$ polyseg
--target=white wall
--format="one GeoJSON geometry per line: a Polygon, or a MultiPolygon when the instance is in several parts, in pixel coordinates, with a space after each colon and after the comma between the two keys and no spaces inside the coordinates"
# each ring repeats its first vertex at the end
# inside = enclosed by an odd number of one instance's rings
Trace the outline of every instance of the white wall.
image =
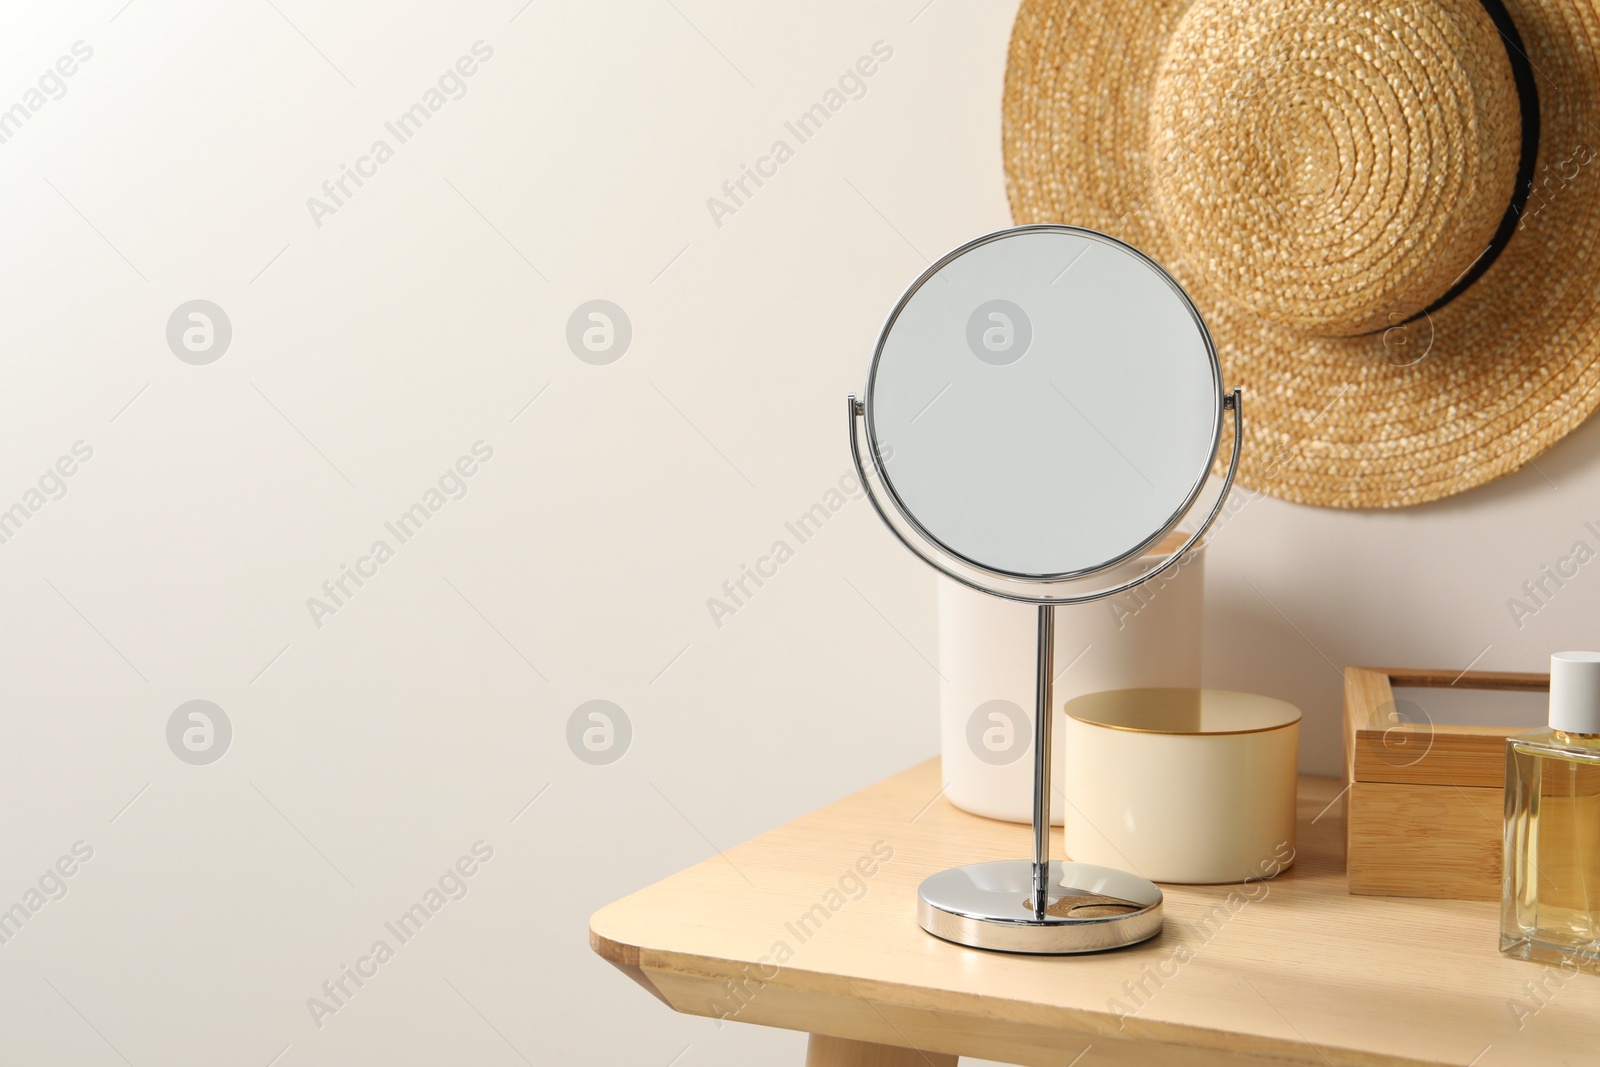
{"type": "MultiPolygon", "coordinates": [[[[302,0],[111,0],[89,4],[12,3],[0,15],[0,109],[17,102],[80,39],[94,54],[1,145],[6,375],[0,394],[0,510],[18,502],[77,441],[93,452],[0,548],[7,741],[0,751],[0,907],[19,900],[79,840],[94,853],[0,950],[0,1062],[81,1064],[620,1063],[702,1065],[799,1058],[798,1036],[674,1016],[587,951],[586,916],[608,901],[936,752],[933,581],[852,500],[734,615],[715,625],[705,603],[847,472],[842,396],[858,386],[883,312],[930,256],[1008,221],[998,143],[999,94],[1011,9],[957,0],[762,6],[711,0],[321,5],[302,0]],[[319,1028],[306,1002],[479,840],[494,850],[453,900],[319,1028]],[[633,342],[616,363],[591,366],[566,348],[568,315],[595,297],[625,308],[633,342]],[[591,698],[623,707],[634,735],[621,761],[593,767],[568,750],[567,719],[591,698]],[[193,698],[221,706],[234,732],[223,759],[191,766],[168,748],[168,718],[193,698]],[[212,300],[232,322],[230,347],[206,366],[179,360],[164,335],[176,307],[212,300]],[[881,40],[894,54],[810,142],[798,146],[783,128],[881,40]],[[406,145],[383,129],[480,40],[494,52],[406,145]],[[480,440],[492,455],[405,545],[384,530],[480,440]],[[706,199],[785,136],[795,155],[733,215],[714,221],[706,199]],[[306,601],[382,537],[396,554],[318,626],[306,601]],[[386,135],[395,155],[318,226],[306,201],[386,135]]],[[[1552,648],[1596,644],[1589,572],[1518,631],[1504,601],[1597,519],[1596,430],[1584,429],[1529,471],[1461,499],[1397,514],[1342,515],[1259,500],[1231,519],[1211,554],[1208,671],[1213,682],[1288,696],[1307,710],[1305,766],[1329,774],[1337,767],[1338,666],[1357,661],[1465,667],[1536,667],[1552,648]]]]}

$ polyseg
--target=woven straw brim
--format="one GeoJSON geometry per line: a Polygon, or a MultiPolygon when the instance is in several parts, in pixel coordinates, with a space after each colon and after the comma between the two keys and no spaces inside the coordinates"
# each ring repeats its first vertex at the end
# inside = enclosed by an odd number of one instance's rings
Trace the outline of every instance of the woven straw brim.
{"type": "Polygon", "coordinates": [[[1214,336],[1228,386],[1244,388],[1245,438],[1239,481],[1247,487],[1300,503],[1348,508],[1409,506],[1460,492],[1522,467],[1580,424],[1600,402],[1600,129],[1590,119],[1600,117],[1600,12],[1591,0],[1506,0],[1536,78],[1540,120],[1535,193],[1515,234],[1484,274],[1443,307],[1397,327],[1349,337],[1317,336],[1215,294],[1195,264],[1187,262],[1158,201],[1149,112],[1159,68],[1188,3],[1150,0],[1023,0],[1012,35],[1003,108],[1003,146],[1012,214],[1017,223],[1060,222],[1102,230],[1141,249],[1168,269],[1190,292],[1214,336]]]}

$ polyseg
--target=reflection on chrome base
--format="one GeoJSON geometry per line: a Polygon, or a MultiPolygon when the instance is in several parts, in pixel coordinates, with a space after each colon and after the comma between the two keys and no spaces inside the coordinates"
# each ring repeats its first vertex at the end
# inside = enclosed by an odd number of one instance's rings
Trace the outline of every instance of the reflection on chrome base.
{"type": "Polygon", "coordinates": [[[1163,897],[1156,884],[1130,873],[1090,864],[1054,861],[1049,864],[1049,903],[1042,912],[1033,907],[1033,862],[1018,860],[981,863],[942,871],[924,879],[919,890],[919,924],[932,935],[964,946],[998,951],[1035,954],[1073,954],[1097,952],[1138,944],[1160,933],[1163,920],[1163,897]]]}

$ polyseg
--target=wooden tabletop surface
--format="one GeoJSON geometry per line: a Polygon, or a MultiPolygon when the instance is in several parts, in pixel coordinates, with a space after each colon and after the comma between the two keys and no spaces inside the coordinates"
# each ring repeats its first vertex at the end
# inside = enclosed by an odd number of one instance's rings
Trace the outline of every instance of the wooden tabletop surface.
{"type": "Polygon", "coordinates": [[[1140,946],[1089,957],[1016,957],[963,948],[926,935],[916,922],[916,889],[923,877],[948,866],[1031,855],[1029,828],[966,815],[942,798],[936,759],[908,770],[618,901],[592,916],[590,938],[595,950],[675,1010],[924,1051],[1056,1067],[1214,1067],[1276,1063],[1364,1067],[1402,1065],[1600,1064],[1600,978],[1503,958],[1497,952],[1498,904],[1350,896],[1345,887],[1339,781],[1301,778],[1296,864],[1274,880],[1249,886],[1167,887],[1164,933],[1140,946]]]}

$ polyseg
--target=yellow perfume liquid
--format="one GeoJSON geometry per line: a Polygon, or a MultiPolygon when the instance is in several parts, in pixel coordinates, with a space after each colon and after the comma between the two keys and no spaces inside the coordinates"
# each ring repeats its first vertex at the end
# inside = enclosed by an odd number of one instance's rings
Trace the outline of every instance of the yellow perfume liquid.
{"type": "Polygon", "coordinates": [[[1570,734],[1547,728],[1507,739],[1501,952],[1518,958],[1600,973],[1600,735],[1570,734]]]}

